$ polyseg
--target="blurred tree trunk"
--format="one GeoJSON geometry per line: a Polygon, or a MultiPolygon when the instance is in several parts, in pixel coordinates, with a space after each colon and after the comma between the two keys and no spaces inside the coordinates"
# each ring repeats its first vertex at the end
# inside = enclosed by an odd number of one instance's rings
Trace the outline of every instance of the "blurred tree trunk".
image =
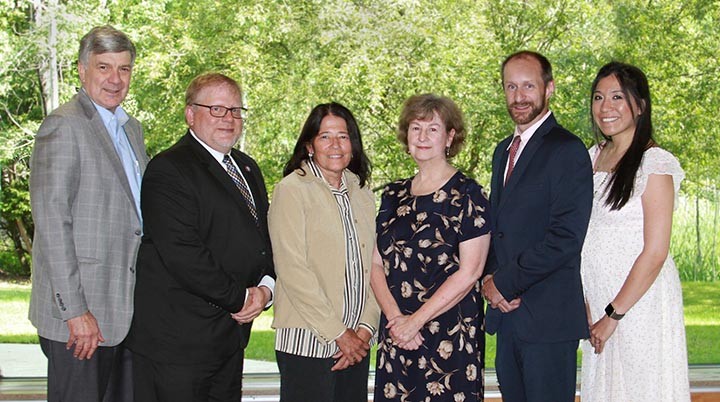
{"type": "Polygon", "coordinates": [[[41,42],[38,47],[46,56],[41,58],[38,67],[38,73],[42,90],[44,115],[48,115],[52,111],[59,106],[59,85],[57,37],[58,36],[57,23],[57,0],[50,0],[46,1],[38,0],[34,0],[34,20],[36,27],[46,27],[47,33],[45,37],[40,38],[41,42]]]}
{"type": "Polygon", "coordinates": [[[699,275],[702,271],[702,249],[700,220],[700,196],[696,193],[695,200],[695,209],[696,223],[695,227],[696,243],[696,266],[694,272],[694,276],[693,280],[698,280],[699,275]]]}

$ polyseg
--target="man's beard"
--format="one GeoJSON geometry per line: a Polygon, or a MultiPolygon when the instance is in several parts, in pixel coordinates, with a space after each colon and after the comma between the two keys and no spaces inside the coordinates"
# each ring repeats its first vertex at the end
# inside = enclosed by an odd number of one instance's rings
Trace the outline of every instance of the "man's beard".
{"type": "Polygon", "coordinates": [[[540,104],[520,103],[513,103],[507,106],[508,113],[513,121],[518,125],[522,125],[527,124],[531,122],[536,118],[544,111],[546,104],[545,98],[541,98],[540,104]],[[530,105],[530,110],[525,112],[521,115],[516,115],[513,108],[517,105],[523,106],[526,105],[530,105]]]}

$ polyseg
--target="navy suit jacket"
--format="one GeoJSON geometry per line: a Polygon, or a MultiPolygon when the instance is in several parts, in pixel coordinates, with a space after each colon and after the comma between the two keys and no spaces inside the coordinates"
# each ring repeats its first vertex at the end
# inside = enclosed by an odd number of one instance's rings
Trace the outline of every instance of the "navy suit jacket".
{"type": "Polygon", "coordinates": [[[185,364],[220,361],[248,344],[252,323],[239,325],[230,316],[244,307],[246,288],[256,286],[264,275],[275,277],[267,222],[268,200],[262,175],[255,161],[240,151],[233,149],[231,154],[249,184],[257,209],[260,224],[256,224],[244,199],[228,174],[206,149],[189,132],[174,145],[151,160],[142,182],[141,205],[144,222],[144,234],[138,256],[137,281],[135,289],[135,312],[131,329],[126,344],[135,352],[159,362],[185,364]]]}
{"type": "Polygon", "coordinates": [[[489,307],[486,316],[486,331],[491,334],[496,332],[501,320],[510,318],[520,339],[530,342],[558,342],[585,338],[589,336],[580,272],[581,251],[591,212],[593,184],[591,162],[587,151],[581,140],[558,124],[552,113],[529,140],[516,163],[509,181],[503,187],[503,179],[511,136],[499,143],[493,155],[491,193],[491,217],[494,230],[486,273],[494,275],[494,284],[507,301],[520,297],[522,302],[519,308],[506,314],[489,307]]]}

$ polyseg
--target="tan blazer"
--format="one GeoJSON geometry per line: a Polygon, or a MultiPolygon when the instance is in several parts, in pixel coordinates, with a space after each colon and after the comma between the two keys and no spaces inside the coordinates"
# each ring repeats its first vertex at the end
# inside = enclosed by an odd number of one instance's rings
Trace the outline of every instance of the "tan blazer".
{"type": "MultiPolygon", "coordinates": [[[[345,269],[345,244],[343,228],[336,201],[326,183],[312,174],[306,166],[304,176],[295,171],[276,185],[269,211],[269,226],[277,278],[275,293],[273,328],[304,328],[312,330],[321,341],[329,343],[345,329],[342,319],[345,269]]],[[[369,285],[371,262],[375,238],[375,205],[373,193],[367,188],[360,188],[358,177],[346,170],[345,178],[359,242],[367,296],[364,309],[359,321],[376,329],[379,321],[379,309],[369,285]]]]}
{"type": "MultiPolygon", "coordinates": [[[[31,162],[30,191],[32,214],[35,226],[33,252],[32,288],[29,317],[41,337],[60,342],[67,342],[69,334],[65,321],[89,311],[93,314],[106,341],[100,346],[116,346],[126,337],[132,318],[136,255],[141,240],[142,230],[135,204],[121,161],[99,114],[85,92],[81,90],[71,100],[54,111],[45,119],[36,136],[31,162]]],[[[131,117],[124,128],[143,172],[148,162],[140,123],[131,117]]]]}

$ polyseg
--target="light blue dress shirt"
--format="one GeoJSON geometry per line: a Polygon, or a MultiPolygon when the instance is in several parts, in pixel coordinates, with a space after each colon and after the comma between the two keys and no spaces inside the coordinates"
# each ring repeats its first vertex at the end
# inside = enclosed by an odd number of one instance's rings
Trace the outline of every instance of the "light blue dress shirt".
{"type": "Polygon", "coordinates": [[[142,218],[140,206],[140,190],[142,177],[139,162],[130,144],[126,133],[123,127],[129,119],[128,115],[121,106],[117,106],[114,113],[98,105],[93,102],[102,120],[115,147],[117,153],[121,161],[134,199],[135,205],[142,228],[142,218]]]}

